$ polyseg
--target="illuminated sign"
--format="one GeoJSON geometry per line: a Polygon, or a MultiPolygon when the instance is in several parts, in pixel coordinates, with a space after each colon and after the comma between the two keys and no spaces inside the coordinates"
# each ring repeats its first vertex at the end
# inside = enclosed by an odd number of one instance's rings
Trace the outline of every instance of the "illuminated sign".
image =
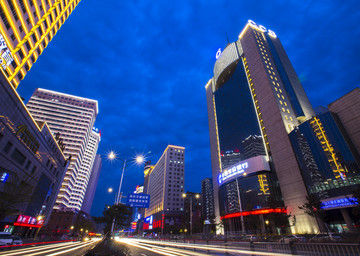
{"type": "Polygon", "coordinates": [[[36,154],[40,145],[38,141],[35,138],[30,132],[28,129],[27,125],[23,124],[17,127],[18,131],[17,130],[16,135],[19,135],[22,141],[30,148],[32,152],[36,154]]]}
{"type": "Polygon", "coordinates": [[[136,230],[137,224],[137,222],[132,222],[131,227],[132,230],[136,230]]]}
{"type": "Polygon", "coordinates": [[[1,175],[0,181],[3,183],[5,183],[9,176],[9,174],[5,172],[1,175]]]}
{"type": "Polygon", "coordinates": [[[150,195],[146,194],[144,194],[140,193],[140,194],[133,193],[129,195],[128,194],[127,201],[127,205],[131,206],[129,207],[147,208],[149,207],[150,201],[150,195]]]}
{"type": "Polygon", "coordinates": [[[334,208],[340,208],[348,206],[355,206],[359,204],[357,199],[352,197],[348,197],[350,198],[331,199],[333,200],[322,201],[323,206],[321,208],[325,209],[334,208]]]}
{"type": "Polygon", "coordinates": [[[270,30],[265,27],[261,25],[256,24],[254,21],[250,20],[248,20],[248,22],[251,26],[256,28],[262,32],[266,32],[271,36],[275,38],[277,37],[274,31],[270,30]]]}
{"type": "Polygon", "coordinates": [[[223,173],[219,174],[218,180],[220,185],[223,181],[224,181],[232,177],[239,176],[237,175],[245,173],[245,169],[246,169],[249,167],[248,162],[244,162],[244,163],[237,164],[237,165],[224,171],[223,173]]]}
{"type": "Polygon", "coordinates": [[[34,217],[29,216],[25,215],[19,215],[15,223],[13,224],[16,226],[34,227],[41,227],[43,225],[44,221],[44,219],[38,220],[34,217]]]}
{"type": "Polygon", "coordinates": [[[221,184],[225,182],[225,181],[229,181],[238,177],[241,175],[245,175],[250,174],[261,171],[270,171],[270,167],[266,157],[261,155],[259,156],[253,157],[246,160],[233,165],[226,169],[218,175],[218,183],[221,184]]]}
{"type": "Polygon", "coordinates": [[[0,64],[4,70],[10,65],[13,60],[14,60],[3,36],[0,33],[0,64]]]}
{"type": "Polygon", "coordinates": [[[267,209],[263,209],[250,211],[246,211],[234,213],[228,214],[224,216],[221,216],[221,219],[225,219],[237,217],[244,216],[255,215],[259,215],[273,213],[287,213],[287,210],[284,208],[271,208],[267,209]]]}
{"type": "Polygon", "coordinates": [[[216,59],[218,59],[220,57],[221,53],[222,53],[221,48],[219,48],[216,53],[216,59]]]}

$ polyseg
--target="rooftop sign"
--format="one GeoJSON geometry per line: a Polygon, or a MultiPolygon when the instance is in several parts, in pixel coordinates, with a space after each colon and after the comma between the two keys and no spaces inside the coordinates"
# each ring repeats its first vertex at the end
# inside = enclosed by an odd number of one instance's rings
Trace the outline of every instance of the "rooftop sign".
{"type": "Polygon", "coordinates": [[[250,24],[250,26],[254,27],[261,31],[265,33],[266,32],[271,36],[275,38],[277,37],[274,31],[271,30],[266,28],[266,27],[263,26],[255,23],[254,21],[250,20],[248,20],[248,24],[250,24]]]}

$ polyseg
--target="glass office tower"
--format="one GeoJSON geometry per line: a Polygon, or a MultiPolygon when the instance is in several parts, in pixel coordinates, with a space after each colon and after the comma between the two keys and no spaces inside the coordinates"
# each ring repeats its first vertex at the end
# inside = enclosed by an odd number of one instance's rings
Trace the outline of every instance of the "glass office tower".
{"type": "Polygon", "coordinates": [[[233,218],[248,214],[259,215],[259,220],[263,220],[264,216],[261,212],[282,211],[286,205],[288,211],[297,218],[296,226],[292,227],[294,232],[314,232],[318,229],[315,220],[297,208],[306,201],[307,191],[301,176],[301,172],[288,135],[302,122],[310,119],[314,116],[314,112],[287,55],[275,33],[256,23],[249,21],[241,33],[237,42],[229,43],[224,50],[219,49],[216,55],[213,78],[206,85],[208,109],[211,155],[215,204],[215,212],[217,221],[231,219],[228,224],[228,230],[237,230],[240,226],[233,218]],[[275,207],[268,204],[270,197],[280,203],[275,207]]]}

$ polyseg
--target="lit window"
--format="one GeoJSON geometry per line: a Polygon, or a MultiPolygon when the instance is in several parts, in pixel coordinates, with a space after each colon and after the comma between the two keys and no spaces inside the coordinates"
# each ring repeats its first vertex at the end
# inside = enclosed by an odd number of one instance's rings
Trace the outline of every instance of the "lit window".
{"type": "Polygon", "coordinates": [[[285,110],[286,109],[282,108],[283,112],[285,112],[285,110]]]}
{"type": "Polygon", "coordinates": [[[282,96],[281,96],[283,100],[284,98],[283,94],[282,96]]]}
{"type": "Polygon", "coordinates": [[[277,95],[280,99],[280,95],[278,94],[277,95]]]}
{"type": "Polygon", "coordinates": [[[268,71],[271,75],[271,71],[269,70],[268,71]]]}
{"type": "Polygon", "coordinates": [[[280,93],[282,93],[282,91],[283,90],[279,89],[280,93]]]}
{"type": "Polygon", "coordinates": [[[288,120],[288,116],[286,114],[285,116],[286,120],[288,120]]]}
{"type": "Polygon", "coordinates": [[[288,103],[284,102],[284,105],[287,106],[287,104],[288,103]]]}
{"type": "Polygon", "coordinates": [[[275,86],[275,90],[278,91],[278,90],[275,86]]]}
{"type": "Polygon", "coordinates": [[[290,120],[293,121],[292,117],[290,117],[290,120]]]}
{"type": "Polygon", "coordinates": [[[279,100],[280,104],[284,104],[283,103],[280,99],[280,102],[279,100]]]}
{"type": "Polygon", "coordinates": [[[289,109],[287,109],[287,113],[290,113],[289,109]]]}

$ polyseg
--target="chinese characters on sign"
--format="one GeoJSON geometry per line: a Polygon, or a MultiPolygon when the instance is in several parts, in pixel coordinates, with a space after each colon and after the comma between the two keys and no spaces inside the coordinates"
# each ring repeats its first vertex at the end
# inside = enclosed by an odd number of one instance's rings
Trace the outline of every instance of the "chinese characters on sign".
{"type": "Polygon", "coordinates": [[[150,199],[150,195],[146,194],[133,194],[135,193],[131,194],[127,197],[127,205],[128,205],[132,207],[144,208],[148,208],[149,207],[150,199]]]}
{"type": "Polygon", "coordinates": [[[4,38],[0,33],[0,64],[4,70],[9,66],[14,59],[13,58],[9,49],[8,48],[4,38]]]}
{"type": "Polygon", "coordinates": [[[245,163],[241,163],[233,167],[226,170],[222,173],[220,173],[218,179],[220,185],[221,183],[229,178],[245,172],[245,168],[246,170],[249,166],[248,162],[243,162],[245,163]]]}

